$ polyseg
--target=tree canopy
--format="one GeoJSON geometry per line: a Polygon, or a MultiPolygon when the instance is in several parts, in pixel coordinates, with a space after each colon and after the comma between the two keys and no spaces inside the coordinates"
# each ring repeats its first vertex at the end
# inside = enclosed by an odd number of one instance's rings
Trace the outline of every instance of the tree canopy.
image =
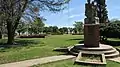
{"type": "Polygon", "coordinates": [[[74,31],[79,32],[79,33],[83,31],[83,23],[82,22],[78,22],[76,20],[74,25],[73,23],[74,29],[74,31]]]}
{"type": "MultiPolygon", "coordinates": [[[[13,44],[14,42],[14,35],[20,20],[25,20],[25,19],[29,20],[27,19],[33,19],[34,21],[35,16],[38,15],[39,15],[39,11],[45,11],[45,10],[53,12],[57,12],[65,8],[64,6],[70,1],[68,0],[0,0],[0,19],[4,17],[4,23],[6,23],[8,32],[8,44],[13,44]]],[[[3,21],[3,19],[2,20],[2,22],[0,22],[1,24],[3,21]]]]}
{"type": "Polygon", "coordinates": [[[109,22],[108,16],[108,12],[106,7],[107,5],[106,4],[106,0],[94,0],[97,2],[98,10],[97,9],[99,19],[99,23],[105,23],[109,22]]]}

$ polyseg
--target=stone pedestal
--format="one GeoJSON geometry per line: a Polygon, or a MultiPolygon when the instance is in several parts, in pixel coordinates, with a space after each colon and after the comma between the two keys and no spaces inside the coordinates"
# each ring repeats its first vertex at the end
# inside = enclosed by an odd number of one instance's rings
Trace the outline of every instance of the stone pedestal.
{"type": "Polygon", "coordinates": [[[87,47],[99,47],[99,24],[85,24],[84,27],[84,46],[87,47]]]}

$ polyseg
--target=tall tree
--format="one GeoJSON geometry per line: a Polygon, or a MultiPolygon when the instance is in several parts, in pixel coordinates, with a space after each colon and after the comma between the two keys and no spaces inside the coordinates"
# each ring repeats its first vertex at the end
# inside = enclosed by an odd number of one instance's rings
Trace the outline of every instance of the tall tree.
{"type": "Polygon", "coordinates": [[[105,23],[109,22],[108,17],[108,12],[106,7],[107,5],[106,4],[106,0],[96,0],[98,8],[98,12],[99,22],[101,23],[105,23]]]}
{"type": "Polygon", "coordinates": [[[73,30],[74,29],[69,27],[68,29],[70,33],[71,35],[73,31],[73,30]]]}
{"type": "Polygon", "coordinates": [[[51,26],[49,26],[49,29],[48,29],[51,35],[52,32],[53,34],[53,27],[51,26]]]}
{"type": "Polygon", "coordinates": [[[19,23],[19,24],[17,28],[17,32],[19,33],[19,37],[21,33],[25,33],[27,30],[26,24],[23,22],[19,23]]]}
{"type": "Polygon", "coordinates": [[[31,16],[32,19],[33,17],[33,13],[39,12],[39,8],[41,10],[46,10],[54,12],[59,11],[64,8],[64,4],[68,3],[70,1],[68,0],[0,0],[0,17],[2,12],[2,15],[3,13],[5,20],[6,25],[7,23],[8,37],[8,42],[6,43],[11,44],[15,43],[14,42],[14,37],[15,31],[18,25],[21,18],[22,17],[26,17],[27,15],[27,17],[31,16]]]}
{"type": "Polygon", "coordinates": [[[63,34],[64,34],[64,29],[63,28],[59,28],[60,33],[63,34]]]}
{"type": "Polygon", "coordinates": [[[58,33],[59,30],[57,26],[53,26],[52,29],[53,27],[53,32],[51,33],[58,33]]]}
{"type": "Polygon", "coordinates": [[[50,32],[49,27],[44,27],[43,29],[43,33],[49,34],[48,33],[50,32]]]}
{"type": "Polygon", "coordinates": [[[77,30],[78,29],[74,28],[73,29],[74,34],[77,34],[77,30]]]}
{"type": "Polygon", "coordinates": [[[76,28],[73,30],[75,30],[80,33],[81,32],[83,31],[83,24],[84,23],[80,22],[75,21],[75,24],[72,25],[76,28]]]}
{"type": "Polygon", "coordinates": [[[63,29],[64,33],[68,34],[68,28],[67,27],[63,27],[63,29]]]}
{"type": "Polygon", "coordinates": [[[32,31],[36,34],[40,34],[39,33],[43,32],[43,28],[45,24],[43,22],[41,18],[37,17],[36,18],[32,24],[31,28],[35,29],[32,31]]]}

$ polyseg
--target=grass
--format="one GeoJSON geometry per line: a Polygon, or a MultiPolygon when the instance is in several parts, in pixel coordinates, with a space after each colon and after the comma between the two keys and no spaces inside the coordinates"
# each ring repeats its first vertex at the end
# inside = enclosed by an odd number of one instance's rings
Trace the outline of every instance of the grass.
{"type": "Polygon", "coordinates": [[[109,41],[120,41],[120,39],[118,38],[108,38],[109,41]]]}
{"type": "Polygon", "coordinates": [[[107,40],[102,42],[104,44],[110,45],[116,47],[120,46],[120,39],[118,38],[108,38],[107,40]]]}
{"type": "MultiPolygon", "coordinates": [[[[63,60],[65,61],[61,61],[53,63],[46,64],[42,65],[36,65],[31,67],[102,67],[100,66],[96,66],[84,65],[80,65],[74,64],[74,60],[63,60]]],[[[111,61],[107,61],[107,63],[106,67],[120,67],[120,63],[118,63],[111,61]]]]}
{"type": "Polygon", "coordinates": [[[5,47],[5,45],[1,45],[6,42],[6,39],[0,40],[1,44],[0,45],[3,47],[0,47],[0,64],[5,63],[19,61],[29,59],[38,58],[50,56],[62,54],[64,53],[56,52],[52,51],[53,49],[54,48],[59,47],[70,46],[78,43],[78,42],[83,40],[83,36],[81,35],[53,35],[55,36],[50,35],[52,36],[48,36],[45,38],[28,38],[30,39],[26,38],[21,39],[19,38],[15,39],[16,42],[19,43],[16,47],[16,45],[12,46],[9,46],[5,47]]]}
{"type": "MultiPolygon", "coordinates": [[[[19,61],[29,59],[38,58],[50,56],[62,54],[64,53],[52,51],[54,47],[55,48],[58,47],[71,46],[78,43],[78,42],[81,43],[83,42],[83,35],[49,35],[51,36],[47,36],[46,38],[22,38],[24,39],[18,38],[14,40],[18,43],[19,43],[18,45],[8,46],[7,47],[4,43],[6,42],[6,39],[4,39],[0,40],[0,64],[5,63],[19,61]]],[[[74,61],[70,60],[66,60],[62,61],[48,64],[33,66],[34,67],[86,67],[88,66],[73,65],[74,63],[74,61]]],[[[110,61],[106,61],[108,62],[107,67],[120,67],[120,64],[115,62],[110,61]]]]}
{"type": "Polygon", "coordinates": [[[81,59],[80,57],[79,60],[84,61],[91,62],[96,61],[97,62],[101,62],[101,55],[97,55],[91,54],[92,55],[84,54],[86,55],[82,55],[81,59]]]}

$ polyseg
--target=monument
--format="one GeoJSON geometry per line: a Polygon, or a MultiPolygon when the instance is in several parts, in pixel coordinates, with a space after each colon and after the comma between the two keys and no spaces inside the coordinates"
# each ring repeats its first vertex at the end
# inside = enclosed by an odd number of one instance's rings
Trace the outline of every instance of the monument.
{"type": "Polygon", "coordinates": [[[71,46],[66,48],[60,48],[54,49],[58,51],[64,50],[62,51],[66,51],[72,54],[73,55],[77,56],[76,61],[75,59],[75,63],[82,63],[95,64],[106,65],[106,59],[110,58],[114,58],[119,57],[119,53],[114,47],[107,45],[99,43],[100,38],[99,33],[99,24],[100,26],[99,21],[98,12],[100,8],[99,6],[98,8],[98,3],[99,1],[99,5],[101,1],[104,2],[106,1],[104,0],[87,0],[87,3],[85,5],[85,14],[86,18],[84,20],[84,44],[76,44],[75,46],[71,46]]]}
{"type": "Polygon", "coordinates": [[[84,44],[76,44],[75,46],[69,47],[69,52],[74,55],[79,56],[79,54],[85,53],[88,54],[104,54],[105,56],[105,58],[114,58],[119,56],[119,52],[114,48],[113,47],[108,45],[102,44],[99,43],[100,38],[99,33],[99,25],[100,25],[99,23],[98,10],[99,12],[98,1],[101,2],[99,1],[105,2],[105,0],[104,1],[100,0],[87,0],[87,3],[85,5],[85,15],[86,17],[84,21],[84,44]]]}
{"type": "Polygon", "coordinates": [[[87,3],[85,5],[85,15],[86,17],[84,23],[85,21],[84,28],[84,46],[87,47],[99,47],[99,39],[100,41],[99,36],[99,18],[97,16],[97,5],[95,3],[97,2],[93,1],[92,2],[89,0],[87,0],[87,3]]]}

